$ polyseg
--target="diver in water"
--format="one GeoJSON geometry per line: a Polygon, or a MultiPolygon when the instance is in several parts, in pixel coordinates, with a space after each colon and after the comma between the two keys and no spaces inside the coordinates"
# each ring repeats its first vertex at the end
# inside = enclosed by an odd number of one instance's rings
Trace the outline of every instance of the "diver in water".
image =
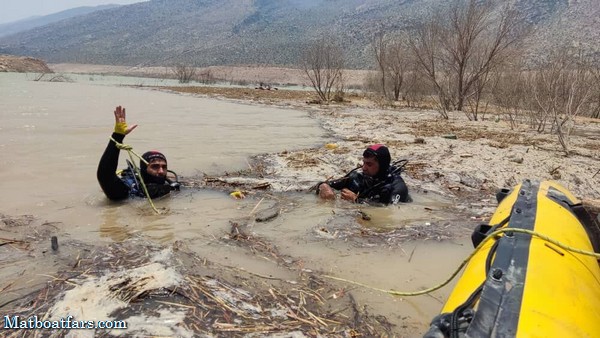
{"type": "MultiPolygon", "coordinates": [[[[117,174],[118,159],[120,151],[113,140],[110,140],[100,160],[97,172],[97,178],[100,185],[106,196],[111,200],[117,201],[125,199],[131,196],[147,197],[142,186],[142,179],[146,187],[150,198],[155,198],[167,195],[173,190],[179,190],[180,185],[177,181],[177,175],[173,181],[167,177],[168,172],[174,173],[168,170],[166,157],[161,153],[157,151],[149,151],[140,156],[146,161],[140,160],[140,166],[139,171],[141,175],[136,174],[133,164],[128,161],[128,168],[121,171],[117,174]]],[[[126,113],[125,108],[119,106],[114,110],[115,122],[115,127],[111,138],[118,142],[122,143],[126,135],[136,128],[137,124],[128,126],[126,120],[126,113]]]]}
{"type": "Polygon", "coordinates": [[[334,190],[340,190],[340,198],[351,202],[375,204],[396,204],[400,202],[409,202],[411,201],[406,184],[400,175],[403,168],[407,161],[403,159],[391,165],[391,156],[387,147],[380,144],[376,144],[368,147],[363,153],[363,159],[362,172],[355,169],[342,178],[334,180],[322,182],[317,185],[317,192],[322,199],[335,199],[336,195],[334,190]]]}

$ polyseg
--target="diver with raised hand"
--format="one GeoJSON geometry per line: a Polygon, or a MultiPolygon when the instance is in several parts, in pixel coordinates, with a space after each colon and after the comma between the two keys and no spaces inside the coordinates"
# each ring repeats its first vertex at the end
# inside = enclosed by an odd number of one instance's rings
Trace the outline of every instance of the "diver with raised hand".
{"type": "Polygon", "coordinates": [[[124,107],[118,106],[114,109],[115,123],[114,131],[108,144],[100,160],[97,172],[97,178],[100,185],[106,196],[111,200],[118,201],[133,196],[156,198],[167,195],[173,190],[179,190],[180,185],[177,181],[177,175],[173,181],[167,177],[168,172],[174,173],[168,170],[166,157],[161,153],[157,151],[148,151],[141,156],[138,172],[135,167],[129,160],[127,169],[121,170],[119,174],[117,172],[118,161],[120,149],[117,145],[122,143],[126,135],[127,135],[137,127],[137,123],[128,127],[126,120],[126,111],[124,107]],[[148,197],[144,191],[144,185],[148,193],[148,197]]]}
{"type": "Polygon", "coordinates": [[[400,175],[403,168],[407,161],[403,160],[391,164],[391,156],[388,148],[381,144],[376,144],[368,147],[363,153],[363,164],[361,168],[356,168],[343,177],[339,179],[322,182],[317,185],[317,194],[324,199],[335,199],[336,195],[334,189],[340,191],[340,198],[351,202],[375,204],[396,204],[400,202],[409,202],[411,201],[406,184],[400,175]]]}

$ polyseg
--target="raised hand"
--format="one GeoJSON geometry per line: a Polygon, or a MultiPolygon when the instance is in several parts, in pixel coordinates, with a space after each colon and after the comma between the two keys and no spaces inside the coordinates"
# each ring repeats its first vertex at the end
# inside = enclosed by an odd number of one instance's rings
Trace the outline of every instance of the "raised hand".
{"type": "Polygon", "coordinates": [[[125,107],[117,106],[114,111],[115,121],[115,132],[121,134],[126,135],[128,134],[135,129],[138,125],[136,124],[129,126],[127,126],[126,117],[126,111],[125,107]]]}

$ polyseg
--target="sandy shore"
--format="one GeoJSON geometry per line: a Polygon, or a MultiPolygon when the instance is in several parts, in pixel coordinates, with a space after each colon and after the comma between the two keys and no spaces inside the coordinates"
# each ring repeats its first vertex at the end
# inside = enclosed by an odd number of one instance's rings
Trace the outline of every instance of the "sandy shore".
{"type": "Polygon", "coordinates": [[[325,148],[301,152],[309,160],[314,160],[315,166],[299,168],[290,165],[300,153],[279,154],[270,156],[277,165],[275,171],[285,175],[294,176],[311,174],[321,178],[339,175],[359,162],[359,156],[364,148],[370,143],[383,143],[390,147],[394,159],[409,159],[407,177],[413,189],[430,190],[460,196],[462,192],[489,194],[500,188],[511,187],[525,179],[556,180],[581,198],[600,199],[600,175],[596,174],[599,168],[600,148],[600,124],[591,122],[581,126],[578,132],[587,136],[572,136],[572,150],[574,154],[568,157],[564,156],[554,136],[537,134],[527,130],[510,130],[504,123],[491,121],[470,122],[460,113],[452,114],[450,120],[440,120],[435,112],[429,111],[363,109],[339,107],[325,111],[313,113],[334,136],[331,140],[339,146],[334,152],[325,148]]]}
{"type": "Polygon", "coordinates": [[[408,159],[406,178],[412,190],[433,192],[456,197],[458,202],[473,202],[473,195],[482,200],[489,200],[499,188],[511,188],[525,179],[540,180],[555,180],[566,187],[581,199],[600,199],[600,120],[581,119],[571,136],[571,156],[565,156],[555,135],[547,133],[538,133],[524,126],[512,130],[501,116],[489,115],[482,121],[469,121],[462,112],[452,112],[446,121],[435,110],[400,107],[394,108],[382,108],[367,97],[358,94],[348,95],[347,102],[340,104],[318,105],[306,103],[315,97],[311,92],[281,90],[275,91],[256,90],[252,88],[242,89],[198,87],[182,88],[173,87],[167,89],[199,95],[259,104],[270,104],[306,110],[330,133],[330,142],[336,146],[260,155],[258,159],[267,163],[267,173],[275,189],[305,189],[309,183],[343,175],[360,163],[362,151],[368,144],[381,143],[388,145],[394,159],[408,159]]]}

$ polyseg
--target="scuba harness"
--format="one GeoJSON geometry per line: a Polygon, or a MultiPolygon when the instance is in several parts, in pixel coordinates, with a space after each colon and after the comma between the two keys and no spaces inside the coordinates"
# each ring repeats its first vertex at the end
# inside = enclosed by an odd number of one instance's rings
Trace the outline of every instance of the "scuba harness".
{"type": "MultiPolygon", "coordinates": [[[[400,175],[404,171],[408,161],[407,159],[401,159],[391,163],[386,177],[394,176],[395,175],[400,175]]],[[[318,195],[320,183],[326,183],[331,185],[333,182],[338,183],[351,179],[351,175],[358,170],[362,168],[362,166],[358,166],[347,173],[342,177],[338,179],[330,180],[323,181],[316,184],[309,189],[309,191],[315,190],[318,195]]],[[[364,178],[368,178],[366,184],[368,188],[360,194],[366,196],[371,192],[387,183],[385,179],[380,180],[373,184],[375,180],[374,178],[364,175],[363,174],[364,178]]],[[[358,186],[350,186],[348,189],[356,193],[358,192],[359,188],[358,186]]]]}
{"type": "MultiPolygon", "coordinates": [[[[389,168],[388,174],[386,177],[397,175],[399,175],[406,169],[404,169],[408,162],[408,160],[406,159],[403,159],[392,162],[389,168]]],[[[368,188],[363,194],[366,195],[375,189],[378,188],[386,183],[386,180],[380,180],[380,181],[368,188]]]]}
{"type": "Polygon", "coordinates": [[[178,180],[178,176],[174,171],[168,170],[166,171],[174,176],[174,180],[167,177],[165,179],[166,184],[148,183],[142,183],[142,181],[136,171],[135,167],[131,161],[126,160],[127,168],[117,172],[117,174],[121,179],[130,189],[130,196],[146,197],[141,184],[145,184],[146,187],[151,198],[161,197],[174,190],[179,192],[181,184],[178,180]]]}
{"type": "MultiPolygon", "coordinates": [[[[354,174],[358,169],[362,168],[362,165],[351,170],[342,177],[337,179],[332,180],[330,179],[316,184],[309,189],[310,192],[314,189],[316,194],[319,194],[319,186],[324,183],[326,183],[331,186],[338,185],[346,181],[351,180],[345,183],[345,187],[356,194],[360,194],[361,198],[371,199],[379,197],[377,195],[373,196],[370,195],[387,184],[390,184],[390,177],[393,182],[393,176],[400,176],[409,161],[406,158],[392,162],[388,169],[387,174],[382,178],[377,178],[365,175],[361,173],[354,174]]],[[[408,200],[410,202],[410,196],[408,200]]]]}

